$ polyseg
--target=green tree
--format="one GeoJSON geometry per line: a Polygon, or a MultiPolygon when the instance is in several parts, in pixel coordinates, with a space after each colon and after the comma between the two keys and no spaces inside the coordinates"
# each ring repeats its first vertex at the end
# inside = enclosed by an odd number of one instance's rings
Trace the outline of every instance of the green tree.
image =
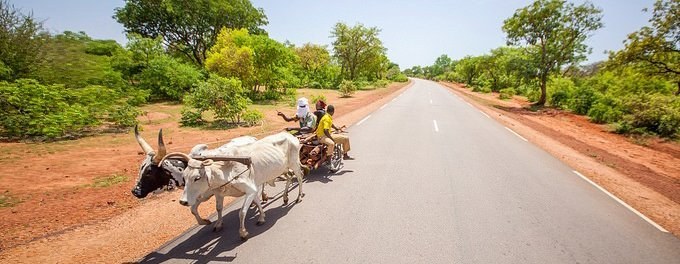
{"type": "MultiPolygon", "coordinates": [[[[244,96],[244,91],[239,80],[232,78],[224,78],[216,75],[212,75],[205,81],[200,83],[193,88],[191,94],[185,98],[186,105],[197,110],[199,114],[206,111],[213,111],[217,120],[230,120],[234,123],[240,123],[242,116],[246,111],[251,102],[248,98],[244,96]]],[[[188,115],[196,112],[186,111],[188,115]]]]}
{"type": "Polygon", "coordinates": [[[36,21],[31,13],[27,14],[23,14],[6,0],[0,0],[0,80],[10,80],[26,77],[35,70],[36,64],[42,60],[42,54],[40,51],[43,45],[43,41],[48,35],[43,29],[42,22],[36,21]]]}
{"type": "Polygon", "coordinates": [[[267,19],[262,9],[253,7],[251,2],[247,0],[198,0],[194,1],[174,0],[126,0],[125,6],[121,8],[116,8],[114,18],[123,25],[128,33],[136,33],[148,38],[155,38],[162,36],[164,43],[169,50],[182,54],[188,59],[203,67],[208,48],[213,46],[220,29],[225,28],[245,28],[250,32],[256,34],[266,33],[260,27],[267,24],[267,19]]]}
{"type": "Polygon", "coordinates": [[[625,48],[615,53],[610,54],[610,65],[633,65],[641,71],[649,75],[665,77],[676,83],[677,87],[675,94],[680,96],[680,1],[674,0],[657,0],[654,6],[653,15],[649,21],[652,25],[643,27],[639,30],[630,34],[625,42],[625,48]]]}
{"type": "Polygon", "coordinates": [[[508,44],[519,44],[524,43],[531,46],[532,56],[536,62],[541,93],[540,97],[536,104],[542,106],[546,101],[546,85],[549,75],[559,71],[563,65],[576,63],[584,59],[588,49],[584,42],[587,38],[589,33],[602,27],[601,18],[602,11],[589,2],[577,6],[562,0],[538,0],[528,6],[517,10],[512,17],[504,20],[503,31],[507,33],[508,44]]]}
{"type": "Polygon", "coordinates": [[[481,75],[482,71],[480,64],[482,57],[475,57],[467,56],[460,60],[459,60],[454,70],[460,81],[465,83],[469,85],[475,85],[477,78],[481,75]]]}
{"type": "Polygon", "coordinates": [[[335,39],[332,44],[334,52],[334,57],[337,58],[341,66],[341,71],[343,76],[351,80],[355,80],[362,75],[367,77],[376,74],[376,71],[383,70],[375,65],[381,65],[384,61],[386,50],[383,46],[382,41],[377,37],[381,30],[376,27],[366,27],[361,24],[350,27],[343,23],[337,23],[331,31],[331,37],[335,39]]]}
{"type": "Polygon", "coordinates": [[[435,63],[431,66],[431,70],[429,74],[428,78],[433,78],[442,75],[446,72],[451,70],[452,60],[452,59],[445,54],[440,55],[435,61],[435,63]]]}
{"type": "Polygon", "coordinates": [[[265,86],[268,89],[275,89],[282,86],[288,76],[288,69],[295,60],[295,56],[294,52],[283,44],[263,35],[251,35],[244,29],[237,30],[225,28],[219,34],[215,45],[209,50],[206,62],[206,68],[210,71],[218,74],[224,77],[232,77],[239,78],[245,87],[251,87],[254,92],[261,86],[265,86]]]}
{"type": "Polygon", "coordinates": [[[77,32],[65,31],[65,32],[46,38],[42,48],[42,56],[44,59],[37,63],[35,69],[30,77],[38,80],[43,84],[62,84],[68,88],[80,88],[90,85],[103,85],[111,88],[122,89],[125,83],[120,73],[115,71],[110,62],[111,58],[107,54],[111,54],[124,49],[114,41],[93,40],[84,32],[77,32]],[[92,47],[97,46],[103,43],[105,44],[96,48],[92,47]]]}

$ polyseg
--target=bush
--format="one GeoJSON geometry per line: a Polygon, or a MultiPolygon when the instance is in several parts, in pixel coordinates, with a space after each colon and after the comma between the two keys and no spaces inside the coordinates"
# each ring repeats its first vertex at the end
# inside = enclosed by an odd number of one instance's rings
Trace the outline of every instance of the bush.
{"type": "Polygon", "coordinates": [[[260,121],[264,118],[263,114],[259,111],[255,109],[250,109],[246,110],[242,117],[244,122],[246,126],[254,126],[260,123],[260,121]]]}
{"type": "Polygon", "coordinates": [[[325,96],[326,95],[320,94],[316,95],[312,95],[310,99],[311,101],[311,105],[315,105],[319,100],[321,100],[327,103],[327,100],[325,96]]]}
{"type": "Polygon", "coordinates": [[[382,80],[378,80],[373,83],[373,86],[379,88],[384,88],[388,86],[391,82],[390,81],[385,79],[380,79],[382,80]]]}
{"type": "MultiPolygon", "coordinates": [[[[357,89],[365,90],[363,89],[368,89],[372,88],[370,82],[366,80],[358,80],[354,82],[355,91],[357,89]]],[[[341,83],[341,87],[342,89],[342,85],[341,83]]],[[[344,84],[344,81],[343,82],[344,84]]]]}
{"type": "Polygon", "coordinates": [[[234,123],[239,123],[241,120],[241,116],[246,110],[251,103],[250,99],[244,96],[244,91],[239,80],[232,78],[226,78],[211,74],[209,79],[200,83],[192,89],[191,94],[186,96],[185,100],[188,107],[194,108],[200,113],[210,110],[214,112],[216,120],[230,120],[234,123]]]}
{"type": "Polygon", "coordinates": [[[490,93],[492,92],[490,88],[482,86],[476,85],[474,85],[472,91],[475,92],[486,93],[490,93]]]}
{"type": "Polygon", "coordinates": [[[587,86],[583,86],[577,88],[573,93],[572,98],[568,102],[569,109],[578,114],[583,115],[587,114],[594,102],[598,100],[601,95],[591,88],[587,86]]]}
{"type": "Polygon", "coordinates": [[[641,131],[655,132],[664,137],[676,137],[680,132],[680,99],[675,96],[666,96],[657,94],[653,95],[645,94],[630,96],[624,99],[623,106],[626,112],[619,126],[621,132],[631,132],[635,133],[641,131]]]}
{"type": "Polygon", "coordinates": [[[343,80],[341,84],[340,83],[339,92],[340,92],[342,97],[349,97],[354,94],[357,89],[357,85],[353,82],[349,80],[343,80]]]}
{"type": "Polygon", "coordinates": [[[0,135],[11,138],[33,138],[56,139],[66,136],[79,136],[84,132],[104,124],[108,126],[123,127],[129,127],[136,124],[137,110],[125,102],[123,96],[114,90],[106,87],[98,86],[89,86],[79,89],[67,89],[62,85],[42,85],[35,80],[27,79],[21,79],[12,83],[0,82],[0,109],[3,113],[0,117],[0,135]]]}
{"type": "Polygon", "coordinates": [[[504,88],[506,89],[501,89],[500,92],[499,98],[502,99],[511,99],[516,93],[515,89],[511,88],[504,88]]]}
{"type": "Polygon", "coordinates": [[[620,108],[620,103],[613,98],[609,96],[604,96],[594,103],[590,109],[587,114],[593,122],[598,123],[613,123],[618,122],[621,118],[623,114],[622,110],[620,108]]]}
{"type": "Polygon", "coordinates": [[[190,110],[192,109],[184,108],[181,112],[181,117],[180,124],[183,126],[191,127],[195,127],[203,125],[206,122],[202,119],[202,115],[201,112],[190,110]]]}
{"type": "Polygon", "coordinates": [[[408,81],[408,77],[406,75],[399,73],[401,74],[396,75],[392,80],[396,82],[406,82],[408,81]]]}
{"type": "Polygon", "coordinates": [[[323,88],[323,85],[321,83],[314,81],[312,81],[309,85],[310,88],[319,89],[323,88]]]}
{"type": "Polygon", "coordinates": [[[573,81],[569,78],[557,77],[552,77],[547,84],[547,93],[548,101],[552,106],[560,108],[568,108],[568,101],[571,97],[573,93],[577,88],[573,81]]]}

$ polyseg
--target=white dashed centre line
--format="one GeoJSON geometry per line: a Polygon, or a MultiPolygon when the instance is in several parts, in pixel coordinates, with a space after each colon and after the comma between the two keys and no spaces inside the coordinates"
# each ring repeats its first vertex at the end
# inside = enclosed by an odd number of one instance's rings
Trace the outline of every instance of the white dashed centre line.
{"type": "Polygon", "coordinates": [[[435,120],[433,120],[433,123],[435,132],[439,132],[439,127],[438,129],[437,121],[435,120]]]}
{"type": "Polygon", "coordinates": [[[381,110],[387,106],[387,104],[385,104],[379,108],[381,109],[381,110]]]}

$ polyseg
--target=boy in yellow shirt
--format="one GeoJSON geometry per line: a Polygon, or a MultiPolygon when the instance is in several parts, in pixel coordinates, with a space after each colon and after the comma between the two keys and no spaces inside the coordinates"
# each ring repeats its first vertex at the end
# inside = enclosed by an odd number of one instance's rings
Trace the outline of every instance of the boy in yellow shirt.
{"type": "MultiPolygon", "coordinates": [[[[347,153],[350,149],[349,137],[343,134],[335,133],[331,134],[331,130],[334,126],[332,122],[332,116],[334,113],[334,106],[329,104],[326,110],[326,114],[322,117],[317,126],[316,133],[317,137],[319,141],[327,146],[327,151],[326,155],[328,159],[331,155],[332,156],[335,144],[343,144],[343,159],[352,159],[347,153]]],[[[343,130],[338,128],[339,132],[343,132],[343,130]]]]}

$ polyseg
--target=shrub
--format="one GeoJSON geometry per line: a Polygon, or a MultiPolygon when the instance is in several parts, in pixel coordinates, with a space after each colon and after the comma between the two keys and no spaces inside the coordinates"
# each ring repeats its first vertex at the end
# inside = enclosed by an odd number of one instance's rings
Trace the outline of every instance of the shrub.
{"type": "Polygon", "coordinates": [[[316,95],[312,95],[310,99],[311,101],[311,105],[315,105],[319,100],[321,100],[327,103],[327,100],[325,96],[326,95],[320,94],[316,95]]]}
{"type": "Polygon", "coordinates": [[[349,80],[343,80],[341,84],[340,83],[339,92],[340,92],[342,97],[349,97],[354,94],[357,89],[357,85],[353,82],[349,80]]]}
{"type": "Polygon", "coordinates": [[[491,93],[491,89],[490,88],[478,85],[474,85],[472,91],[474,92],[487,93],[491,93]]]}
{"type": "MultiPolygon", "coordinates": [[[[358,80],[354,82],[355,91],[357,89],[363,89],[361,90],[373,88],[371,87],[371,83],[365,80],[358,80]]],[[[342,83],[341,85],[341,90],[342,88],[342,83]]],[[[343,82],[344,84],[344,81],[343,82]]]]}
{"type": "Polygon", "coordinates": [[[373,86],[379,88],[384,88],[388,86],[391,82],[390,81],[385,79],[380,79],[382,80],[378,80],[373,83],[373,86]]]}
{"type": "Polygon", "coordinates": [[[202,119],[202,115],[201,112],[190,110],[192,109],[184,108],[181,112],[181,117],[180,124],[183,126],[191,127],[195,127],[203,125],[206,122],[202,119]]]}
{"type": "Polygon", "coordinates": [[[504,88],[506,89],[501,89],[500,92],[499,98],[502,99],[511,99],[516,93],[515,89],[511,88],[504,88]]]}
{"type": "Polygon", "coordinates": [[[408,81],[408,77],[406,75],[399,73],[401,74],[396,75],[392,80],[398,82],[406,82],[408,81]]]}
{"type": "Polygon", "coordinates": [[[601,95],[591,88],[587,86],[583,86],[577,88],[573,93],[572,98],[568,102],[569,109],[578,114],[583,115],[587,114],[594,102],[596,102],[601,95]]]}
{"type": "Polygon", "coordinates": [[[13,83],[0,82],[0,109],[3,113],[0,117],[0,135],[12,138],[36,138],[55,139],[67,136],[77,136],[88,130],[104,124],[108,126],[123,127],[130,127],[137,123],[136,118],[137,110],[125,102],[123,96],[114,90],[106,87],[98,86],[89,86],[79,89],[68,89],[61,85],[42,85],[35,80],[21,79],[13,83]]]}
{"type": "Polygon", "coordinates": [[[587,114],[593,122],[598,123],[614,123],[620,120],[623,114],[623,113],[620,107],[620,103],[613,98],[609,96],[604,96],[594,103],[590,109],[587,114]]]}
{"type": "Polygon", "coordinates": [[[620,125],[622,132],[648,131],[657,133],[662,136],[667,137],[676,137],[680,132],[680,99],[675,96],[666,96],[657,94],[653,95],[645,94],[628,96],[624,99],[623,106],[626,112],[620,125]]]}
{"type": "Polygon", "coordinates": [[[263,114],[259,111],[255,109],[249,109],[244,112],[244,113],[242,117],[244,122],[246,126],[254,126],[260,123],[260,121],[264,118],[263,114]]]}
{"type": "Polygon", "coordinates": [[[186,102],[187,106],[194,108],[200,113],[210,110],[214,112],[216,119],[226,120],[228,119],[235,123],[239,123],[242,115],[246,110],[248,106],[252,102],[248,98],[244,96],[244,91],[239,80],[232,78],[226,78],[211,74],[209,79],[200,83],[192,89],[191,94],[186,96],[186,102]]]}
{"type": "Polygon", "coordinates": [[[309,85],[310,88],[318,89],[323,88],[323,85],[320,83],[316,81],[312,81],[309,85]]]}
{"type": "Polygon", "coordinates": [[[572,95],[574,90],[578,89],[577,88],[573,81],[569,78],[557,77],[552,77],[547,84],[547,93],[548,101],[552,106],[562,108],[568,108],[568,101],[572,95]]]}

